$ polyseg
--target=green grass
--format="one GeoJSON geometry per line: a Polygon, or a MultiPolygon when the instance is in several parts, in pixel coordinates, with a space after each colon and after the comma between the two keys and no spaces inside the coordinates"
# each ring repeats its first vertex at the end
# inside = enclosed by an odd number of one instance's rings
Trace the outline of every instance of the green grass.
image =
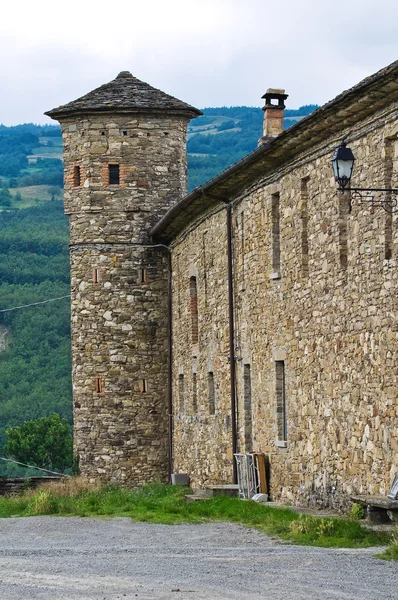
{"type": "Polygon", "coordinates": [[[378,555],[380,559],[381,558],[385,560],[398,560],[398,524],[392,537],[392,539],[390,545],[382,554],[378,555]]]}
{"type": "Polygon", "coordinates": [[[275,508],[253,502],[221,496],[205,501],[185,502],[186,488],[156,484],[133,490],[128,490],[113,486],[91,489],[87,485],[75,484],[73,477],[64,484],[51,484],[16,497],[0,498],[0,517],[44,515],[105,516],[126,516],[138,521],[167,524],[190,523],[200,523],[214,521],[227,521],[255,528],[265,533],[297,544],[330,547],[359,548],[386,545],[390,542],[390,536],[384,533],[376,533],[361,527],[359,521],[350,519],[312,517],[300,515],[289,509],[275,508]]]}

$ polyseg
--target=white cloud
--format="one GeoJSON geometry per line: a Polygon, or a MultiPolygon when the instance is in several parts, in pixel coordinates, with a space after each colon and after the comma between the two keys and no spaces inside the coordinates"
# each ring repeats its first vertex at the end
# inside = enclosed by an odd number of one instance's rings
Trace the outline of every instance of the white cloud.
{"type": "Polygon", "coordinates": [[[284,87],[290,95],[289,104],[293,107],[312,102],[325,102],[366,76],[396,59],[397,49],[395,26],[398,16],[398,5],[391,0],[379,0],[377,5],[369,0],[351,0],[343,5],[317,0],[287,1],[283,4],[267,3],[262,0],[170,0],[166,3],[159,0],[120,0],[113,5],[87,0],[71,0],[63,7],[48,0],[8,3],[2,7],[2,18],[0,22],[1,80],[0,122],[44,121],[43,111],[71,100],[112,79],[122,70],[129,70],[145,81],[199,107],[238,104],[261,105],[261,96],[268,87],[284,87]]]}

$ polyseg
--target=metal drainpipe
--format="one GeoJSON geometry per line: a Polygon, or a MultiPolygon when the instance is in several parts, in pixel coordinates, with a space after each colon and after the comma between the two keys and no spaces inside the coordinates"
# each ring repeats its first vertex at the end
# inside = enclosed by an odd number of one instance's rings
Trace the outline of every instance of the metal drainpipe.
{"type": "Polygon", "coordinates": [[[168,256],[168,480],[171,484],[171,479],[173,464],[173,410],[172,387],[172,268],[171,253],[169,249],[168,256]]]}
{"type": "Polygon", "coordinates": [[[228,304],[229,326],[229,345],[230,377],[231,416],[232,424],[232,443],[233,465],[233,483],[237,484],[237,470],[234,455],[237,451],[237,433],[236,410],[236,399],[235,382],[236,378],[235,359],[234,311],[233,282],[233,266],[232,243],[232,205],[228,203],[226,208],[227,210],[227,241],[228,263],[228,304]]]}

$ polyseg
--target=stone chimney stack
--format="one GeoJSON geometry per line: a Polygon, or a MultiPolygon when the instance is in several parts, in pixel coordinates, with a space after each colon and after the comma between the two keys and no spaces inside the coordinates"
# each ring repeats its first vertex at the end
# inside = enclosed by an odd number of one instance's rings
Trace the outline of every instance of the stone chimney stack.
{"type": "Polygon", "coordinates": [[[259,141],[259,145],[269,142],[283,132],[284,128],[284,112],[285,106],[284,102],[288,96],[283,89],[275,89],[269,88],[266,93],[261,97],[265,99],[265,106],[263,107],[264,115],[263,135],[259,141]]]}

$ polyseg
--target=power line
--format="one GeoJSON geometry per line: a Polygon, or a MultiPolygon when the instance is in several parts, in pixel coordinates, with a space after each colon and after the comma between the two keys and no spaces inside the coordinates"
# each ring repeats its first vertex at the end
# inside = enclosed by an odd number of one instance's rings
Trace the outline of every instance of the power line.
{"type": "Polygon", "coordinates": [[[2,313],[16,310],[30,307],[48,303],[71,297],[71,294],[60,297],[54,298],[53,298],[46,300],[18,306],[10,308],[4,309],[0,309],[0,313],[2,313]]]}
{"type": "Polygon", "coordinates": [[[36,470],[43,471],[47,473],[64,477],[68,477],[68,475],[62,474],[61,473],[42,468],[33,465],[29,465],[15,460],[3,457],[0,456],[0,460],[13,463],[19,465],[31,468],[36,470]]]}

